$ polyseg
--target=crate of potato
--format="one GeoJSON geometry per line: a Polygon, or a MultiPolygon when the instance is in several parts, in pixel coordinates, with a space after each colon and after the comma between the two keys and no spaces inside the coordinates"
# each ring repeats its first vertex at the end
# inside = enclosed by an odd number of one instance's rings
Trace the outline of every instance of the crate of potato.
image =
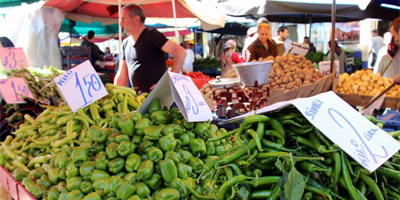
{"type": "MultiPolygon", "coordinates": [[[[360,70],[350,75],[346,73],[339,76],[339,83],[337,87],[335,93],[348,103],[353,106],[365,106],[374,96],[379,94],[393,83],[393,78],[382,77],[378,72],[373,74],[372,70],[360,70]]],[[[382,105],[383,108],[387,108],[398,109],[400,106],[400,86],[396,84],[390,91],[386,93],[385,99],[382,105]]]]}

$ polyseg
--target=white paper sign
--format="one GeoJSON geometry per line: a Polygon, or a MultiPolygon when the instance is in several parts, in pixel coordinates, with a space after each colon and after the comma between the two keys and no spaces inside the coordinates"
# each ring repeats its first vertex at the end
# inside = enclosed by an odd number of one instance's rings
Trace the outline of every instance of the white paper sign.
{"type": "Polygon", "coordinates": [[[89,61],[86,61],[81,64],[54,78],[54,82],[55,82],[63,97],[70,107],[73,112],[77,112],[78,108],[83,108],[87,106],[108,94],[107,90],[106,90],[104,85],[98,75],[89,61]]]}
{"type": "MultiPolygon", "coordinates": [[[[279,109],[284,107],[293,105],[316,127],[333,142],[341,147],[345,152],[366,169],[370,172],[373,172],[397,152],[400,148],[400,143],[367,119],[340,98],[333,92],[331,91],[307,98],[301,98],[271,105],[258,110],[257,113],[264,113],[279,109]]],[[[252,114],[247,114],[230,119],[224,122],[240,119],[252,114]]]]}
{"type": "Polygon", "coordinates": [[[1,99],[0,97],[0,103],[2,99],[4,96],[4,99],[7,104],[14,104],[27,103],[18,95],[23,95],[31,98],[34,99],[33,95],[32,94],[26,84],[23,78],[10,78],[6,79],[0,79],[0,93],[2,97],[1,99]]]}
{"type": "Polygon", "coordinates": [[[300,55],[305,56],[309,50],[310,48],[308,44],[303,44],[295,42],[292,42],[289,46],[285,51],[283,55],[287,55],[287,54],[291,53],[295,55],[300,55]]]}
{"type": "MultiPolygon", "coordinates": [[[[331,74],[331,62],[329,61],[324,61],[319,63],[319,71],[325,75],[327,75],[331,74]]],[[[339,77],[340,71],[339,60],[335,60],[334,62],[335,66],[335,70],[336,72],[335,76],[337,80],[337,83],[339,83],[339,77]]]]}
{"type": "Polygon", "coordinates": [[[196,122],[203,121],[212,120],[212,114],[210,109],[206,103],[200,92],[193,82],[190,77],[175,73],[171,72],[166,72],[156,85],[156,86],[143,103],[141,107],[139,108],[139,112],[143,114],[148,112],[149,107],[151,103],[154,99],[159,99],[164,105],[169,107],[175,100],[175,102],[185,118],[189,122],[196,122]]]}

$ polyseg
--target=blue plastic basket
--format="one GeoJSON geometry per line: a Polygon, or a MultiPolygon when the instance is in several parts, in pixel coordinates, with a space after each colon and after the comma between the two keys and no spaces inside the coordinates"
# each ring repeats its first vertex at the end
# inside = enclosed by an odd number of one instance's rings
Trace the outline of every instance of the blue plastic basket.
{"type": "Polygon", "coordinates": [[[389,111],[384,115],[380,116],[376,118],[377,120],[384,121],[385,123],[383,129],[384,130],[389,132],[392,131],[396,131],[400,130],[400,112],[393,111],[389,111]]]}

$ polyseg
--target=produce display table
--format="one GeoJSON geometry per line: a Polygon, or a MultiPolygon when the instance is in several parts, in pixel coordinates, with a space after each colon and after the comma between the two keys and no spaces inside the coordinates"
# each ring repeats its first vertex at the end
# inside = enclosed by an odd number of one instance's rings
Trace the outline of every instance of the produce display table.
{"type": "MultiPolygon", "coordinates": [[[[373,97],[374,96],[366,95],[347,94],[343,94],[337,93],[336,94],[350,105],[353,106],[365,106],[373,97]]],[[[384,108],[398,109],[400,106],[400,98],[398,97],[392,97],[386,96],[386,97],[381,107],[384,108]]]]}

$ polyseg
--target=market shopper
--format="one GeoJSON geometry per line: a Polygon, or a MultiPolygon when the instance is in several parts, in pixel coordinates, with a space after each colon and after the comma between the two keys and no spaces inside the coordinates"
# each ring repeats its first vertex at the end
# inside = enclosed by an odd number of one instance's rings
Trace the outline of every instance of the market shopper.
{"type": "Polygon", "coordinates": [[[257,29],[258,37],[248,48],[247,56],[247,60],[246,61],[248,62],[256,60],[258,61],[261,58],[265,59],[269,56],[277,57],[278,53],[277,48],[275,44],[270,38],[271,31],[270,30],[269,24],[265,23],[259,23],[257,29]]]}
{"type": "Polygon", "coordinates": [[[308,44],[310,49],[309,48],[309,52],[311,52],[315,53],[316,51],[316,49],[313,43],[310,43],[310,38],[306,36],[304,38],[303,44],[308,44]]]}
{"type": "Polygon", "coordinates": [[[239,56],[239,55],[235,50],[237,46],[236,42],[233,40],[231,39],[225,42],[224,51],[222,55],[221,56],[221,61],[222,65],[221,76],[223,78],[225,78],[225,74],[231,69],[233,64],[238,63],[242,63],[243,61],[239,56]]]}
{"type": "Polygon", "coordinates": [[[338,44],[336,40],[335,41],[335,48],[332,52],[331,45],[331,41],[328,42],[329,47],[330,49],[327,54],[326,56],[327,56],[326,60],[329,61],[331,60],[331,53],[334,53],[334,60],[339,60],[340,74],[343,74],[345,71],[345,69],[347,57],[344,51],[338,44]]]}
{"type": "Polygon", "coordinates": [[[400,73],[400,57],[398,49],[399,49],[400,37],[400,17],[398,18],[397,18],[392,22],[390,27],[390,31],[392,35],[392,39],[387,48],[387,53],[388,59],[382,59],[379,64],[378,68],[378,72],[384,77],[393,78],[398,74],[400,73]]]}
{"type": "Polygon", "coordinates": [[[149,92],[155,85],[163,75],[167,69],[166,64],[165,52],[174,56],[174,60],[171,71],[176,73],[180,73],[183,67],[184,61],[187,53],[183,47],[169,40],[160,32],[154,29],[146,28],[144,23],[146,18],[144,11],[140,6],[134,4],[130,4],[122,7],[122,16],[121,25],[130,36],[124,39],[123,43],[122,62],[121,66],[117,73],[114,84],[122,86],[126,86],[129,80],[132,86],[138,91],[145,92],[149,92]]]}
{"type": "Polygon", "coordinates": [[[278,44],[276,45],[283,44],[283,49],[281,50],[283,51],[282,55],[290,45],[292,41],[288,38],[289,34],[288,28],[286,26],[282,26],[278,28],[278,35],[275,39],[275,43],[278,44]]]}
{"type": "Polygon", "coordinates": [[[183,69],[186,73],[191,72],[193,72],[194,53],[190,46],[189,42],[188,41],[184,41],[186,42],[183,42],[183,49],[184,47],[187,53],[184,63],[183,69]]]}
{"type": "Polygon", "coordinates": [[[383,46],[384,48],[384,42],[383,38],[379,35],[377,30],[376,29],[371,32],[372,36],[371,42],[372,42],[371,48],[369,53],[371,58],[370,57],[371,62],[370,66],[373,68],[375,68],[376,65],[377,55],[379,51],[383,46]]]}
{"type": "Polygon", "coordinates": [[[81,46],[85,47],[89,49],[90,49],[91,53],[90,61],[93,67],[95,67],[96,70],[99,70],[98,66],[95,64],[97,60],[98,61],[103,61],[105,60],[103,56],[104,54],[99,48],[96,44],[94,44],[95,35],[94,31],[90,30],[89,32],[88,30],[87,38],[84,38],[84,40],[81,44],[81,46]]]}

